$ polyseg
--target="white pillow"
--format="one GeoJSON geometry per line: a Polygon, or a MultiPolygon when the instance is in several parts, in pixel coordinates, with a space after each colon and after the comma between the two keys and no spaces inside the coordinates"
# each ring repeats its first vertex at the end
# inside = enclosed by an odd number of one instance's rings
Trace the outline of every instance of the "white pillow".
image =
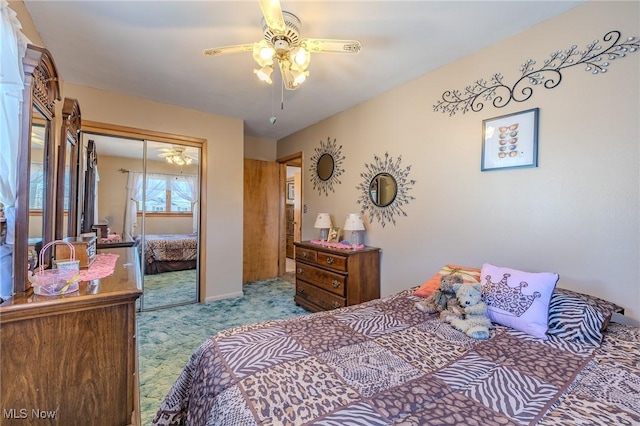
{"type": "Polygon", "coordinates": [[[538,273],[531,273],[484,263],[481,269],[481,282],[483,286],[483,296],[487,306],[488,316],[493,322],[519,330],[544,340],[548,339],[546,333],[548,329],[548,316],[550,300],[556,284],[559,278],[559,274],[546,272],[538,273]]]}

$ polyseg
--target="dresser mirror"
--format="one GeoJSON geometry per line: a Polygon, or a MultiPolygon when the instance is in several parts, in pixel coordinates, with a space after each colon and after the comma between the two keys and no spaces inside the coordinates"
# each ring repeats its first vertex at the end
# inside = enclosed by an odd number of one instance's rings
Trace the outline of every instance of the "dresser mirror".
{"type": "Polygon", "coordinates": [[[369,195],[373,204],[379,207],[386,207],[392,204],[396,197],[397,193],[397,183],[394,177],[388,173],[384,172],[376,175],[371,181],[369,187],[369,195]]]}
{"type": "Polygon", "coordinates": [[[323,153],[319,158],[317,162],[317,168],[316,166],[318,177],[321,181],[326,181],[330,179],[334,171],[334,160],[332,156],[328,153],[323,153]]]}
{"type": "MultiPolygon", "coordinates": [[[[49,51],[29,44],[23,60],[24,82],[22,120],[18,159],[16,166],[17,174],[17,197],[15,205],[15,231],[13,271],[15,292],[22,292],[29,288],[27,276],[29,267],[28,254],[30,249],[38,249],[54,238],[54,187],[55,183],[54,156],[54,142],[53,121],[55,113],[55,104],[60,98],[57,69],[49,51]]],[[[48,253],[44,257],[48,263],[48,253]]]]}
{"type": "Polygon", "coordinates": [[[45,142],[50,131],[49,127],[49,123],[35,106],[32,111],[31,138],[30,146],[31,154],[29,172],[29,215],[28,219],[29,229],[28,237],[30,246],[41,245],[45,228],[44,213],[47,183],[45,170],[47,165],[47,147],[45,142]]]}
{"type": "Polygon", "coordinates": [[[82,202],[78,189],[78,175],[79,153],[81,120],[79,104],[76,99],[65,98],[62,111],[62,122],[58,152],[56,196],[56,217],[55,236],[57,240],[66,237],[74,237],[78,235],[79,226],[78,207],[82,202]]]}

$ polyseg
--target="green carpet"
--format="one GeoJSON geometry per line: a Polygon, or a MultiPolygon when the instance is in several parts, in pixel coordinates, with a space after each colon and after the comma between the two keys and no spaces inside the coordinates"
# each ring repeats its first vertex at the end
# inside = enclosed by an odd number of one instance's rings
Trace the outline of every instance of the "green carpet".
{"type": "Polygon", "coordinates": [[[138,313],[138,329],[140,394],[142,425],[150,425],[160,404],[186,364],[191,355],[199,345],[215,332],[229,328],[250,323],[301,315],[309,312],[293,303],[295,287],[285,280],[277,278],[269,280],[248,283],[243,286],[244,296],[202,304],[195,304],[160,310],[138,313]]]}
{"type": "Polygon", "coordinates": [[[169,305],[193,302],[197,300],[196,276],[198,270],[192,269],[193,270],[176,271],[144,276],[144,310],[169,305]]]}

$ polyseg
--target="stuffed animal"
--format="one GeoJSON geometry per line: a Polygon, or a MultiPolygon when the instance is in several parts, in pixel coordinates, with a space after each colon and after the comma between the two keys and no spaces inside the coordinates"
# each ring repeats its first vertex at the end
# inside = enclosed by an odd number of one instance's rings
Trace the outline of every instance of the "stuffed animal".
{"type": "Polygon", "coordinates": [[[453,327],[462,332],[475,339],[485,340],[489,338],[489,329],[491,322],[487,315],[487,305],[482,299],[482,284],[479,283],[475,284],[453,284],[457,299],[465,312],[464,319],[458,318],[453,318],[450,322],[453,327]]]}
{"type": "Polygon", "coordinates": [[[463,307],[460,304],[457,298],[453,298],[448,300],[446,309],[440,312],[440,320],[444,321],[450,324],[452,320],[456,318],[460,319],[464,319],[465,311],[463,307]]]}
{"type": "Polygon", "coordinates": [[[441,276],[439,288],[427,298],[421,301],[416,303],[417,309],[427,313],[441,312],[447,309],[450,300],[455,300],[455,294],[454,285],[463,282],[462,276],[458,274],[450,274],[441,276]]]}

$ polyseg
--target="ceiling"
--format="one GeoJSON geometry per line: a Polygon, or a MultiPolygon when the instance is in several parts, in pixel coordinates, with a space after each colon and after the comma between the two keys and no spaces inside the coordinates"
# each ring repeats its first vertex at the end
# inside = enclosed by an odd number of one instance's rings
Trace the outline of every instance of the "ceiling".
{"type": "Polygon", "coordinates": [[[52,52],[60,75],[65,82],[102,89],[243,120],[245,135],[277,140],[445,65],[455,60],[577,6],[581,1],[305,1],[281,1],[282,9],[298,16],[302,22],[301,37],[318,38],[357,39],[364,45],[360,54],[312,54],[308,80],[297,91],[284,91],[284,102],[281,110],[281,87],[278,73],[274,71],[274,84],[269,86],[257,79],[253,72],[256,65],[250,52],[214,57],[206,56],[201,52],[207,48],[249,43],[262,40],[261,11],[257,0],[231,1],[59,1],[23,0],[47,48],[52,52]],[[269,122],[271,115],[277,118],[275,125],[269,122]]]}

